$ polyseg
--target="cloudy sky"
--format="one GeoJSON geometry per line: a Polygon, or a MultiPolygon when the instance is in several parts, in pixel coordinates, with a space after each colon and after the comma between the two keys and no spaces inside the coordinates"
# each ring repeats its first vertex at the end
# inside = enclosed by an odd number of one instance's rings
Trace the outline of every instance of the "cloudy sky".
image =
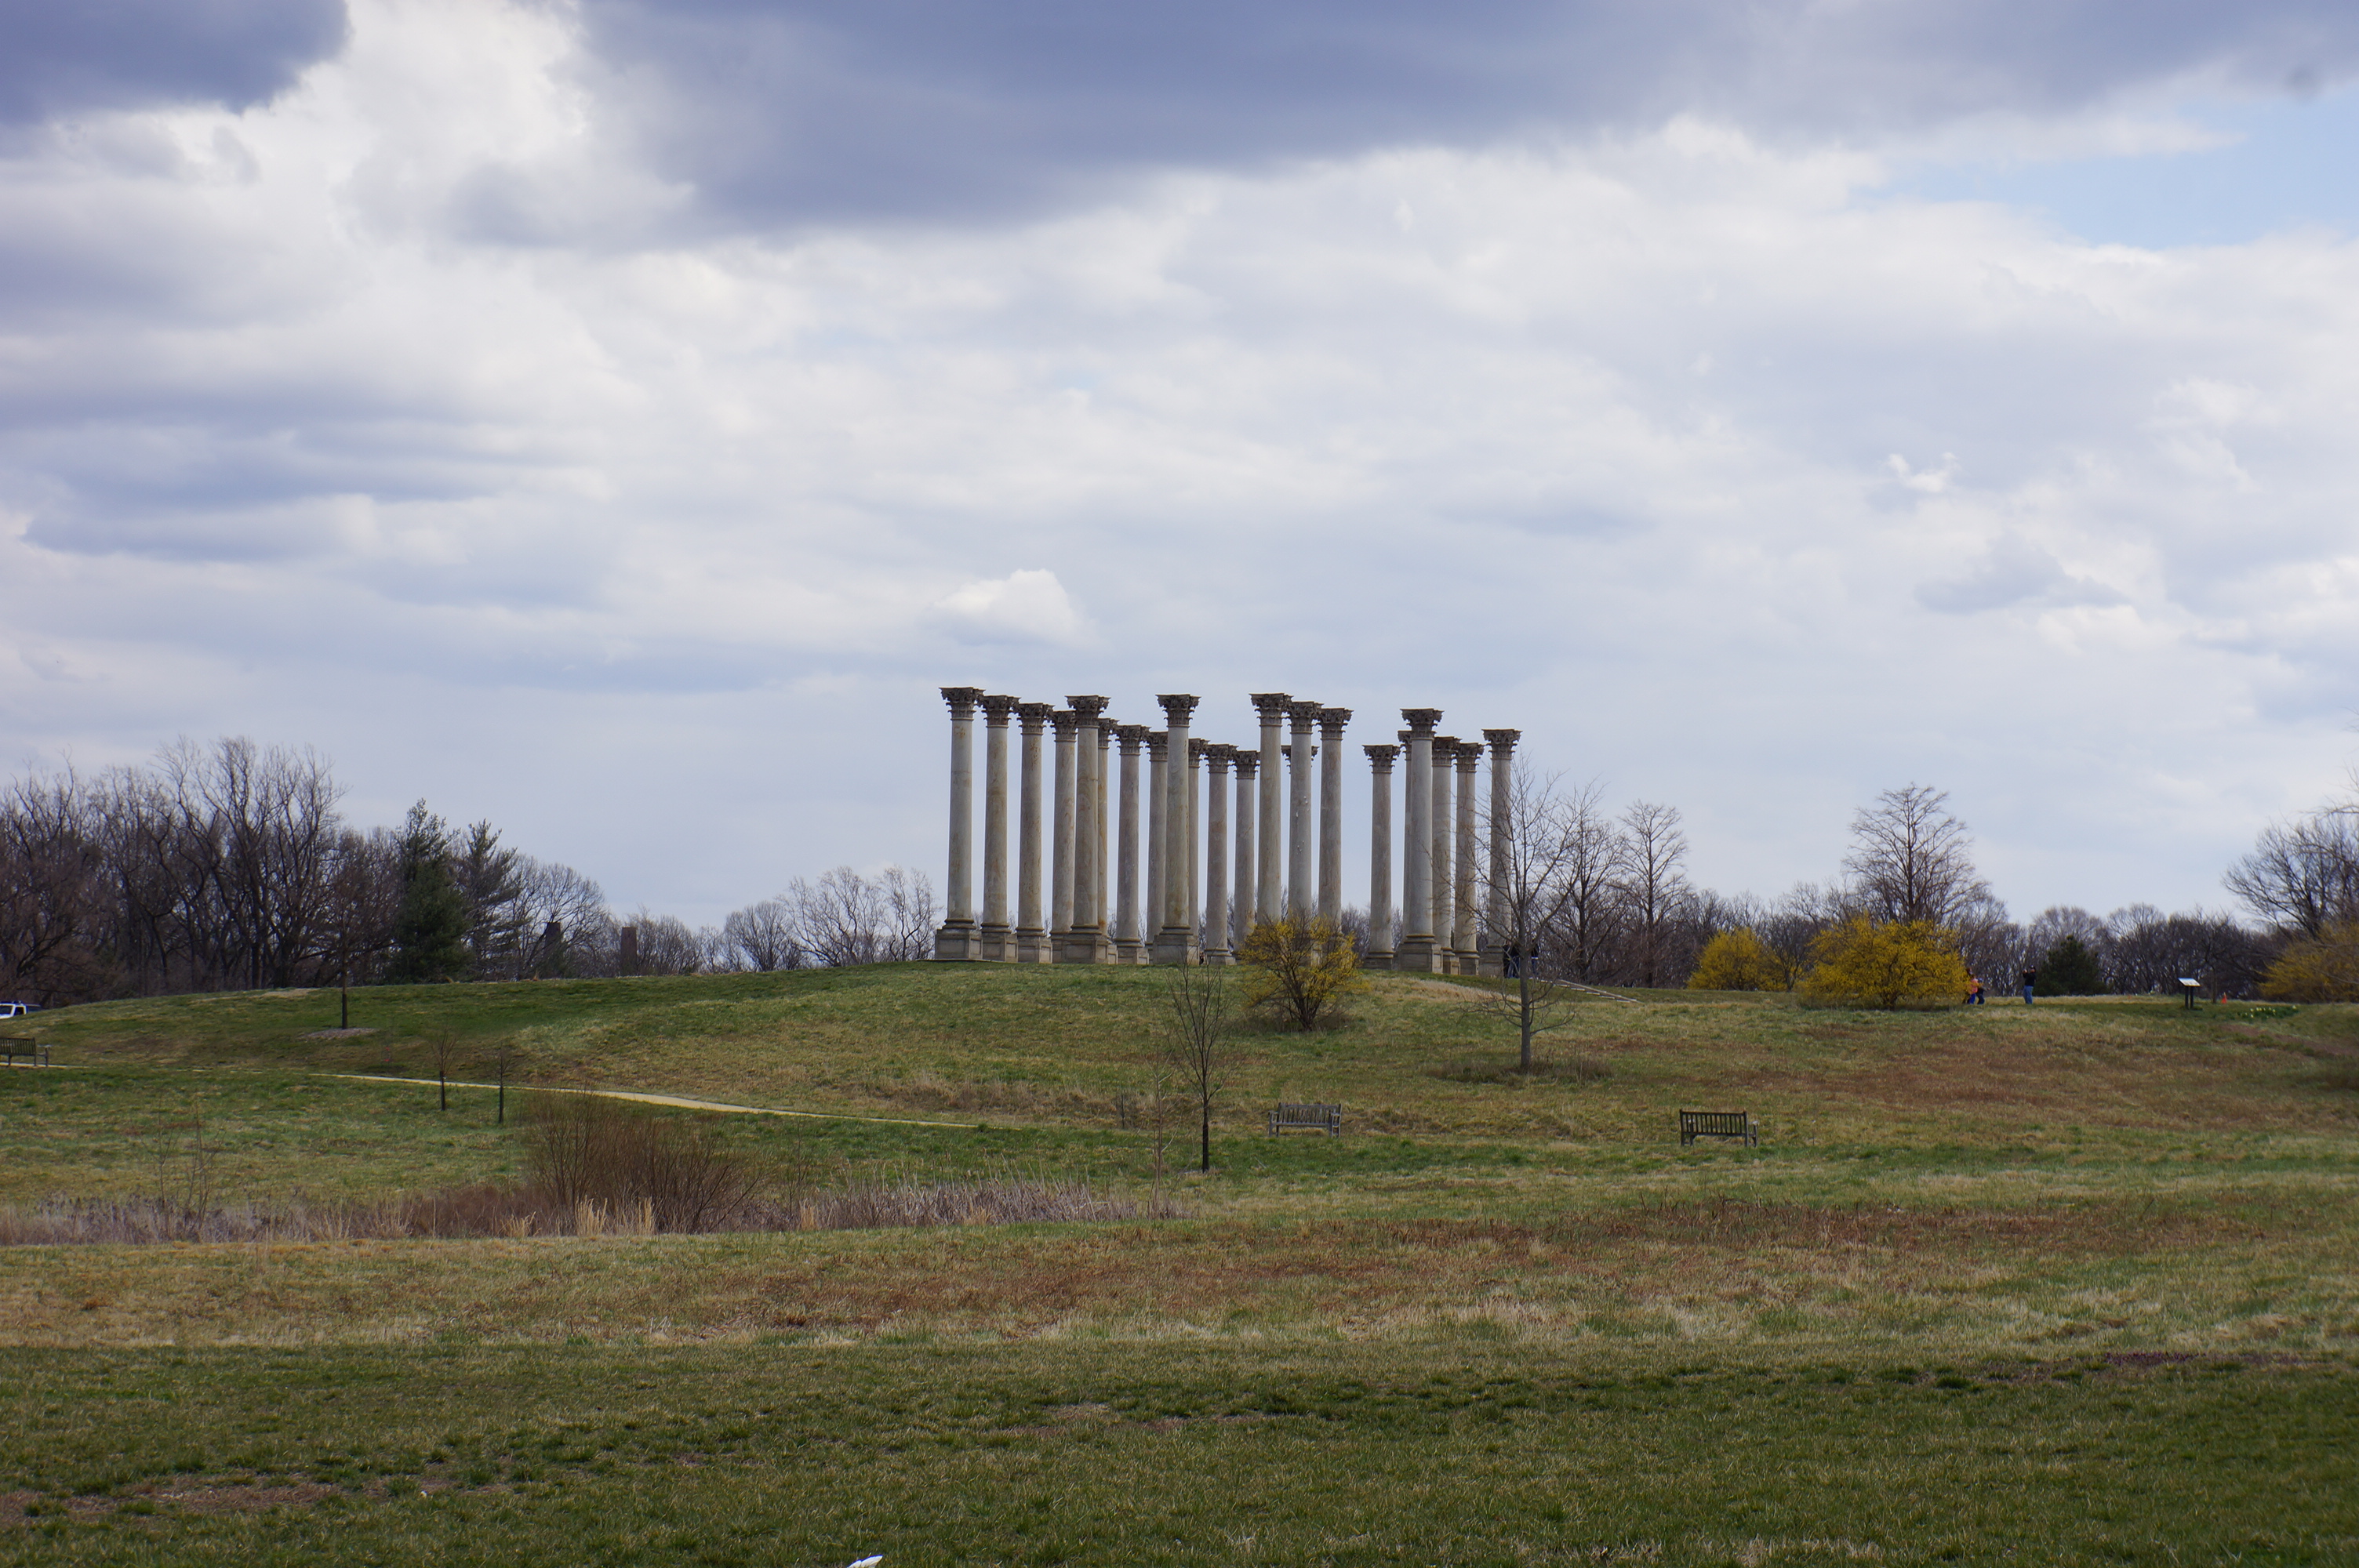
{"type": "Polygon", "coordinates": [[[0,737],[11,765],[135,762],[179,734],[313,744],[334,760],[360,821],[392,821],[415,796],[599,878],[615,901],[706,920],[834,863],[941,862],[946,683],[1052,698],[1093,690],[1143,723],[1158,690],[1202,693],[1199,733],[1250,739],[1249,690],[1283,689],[1357,709],[1354,743],[1389,738],[1400,706],[1440,706],[1451,730],[1519,725],[1536,766],[1685,810],[1699,881],[1766,893],[1835,871],[1854,806],[1909,781],[1946,787],[2010,906],[2223,903],[2218,871],[2264,822],[2342,787],[2359,696],[2359,11],[2323,0],[1467,0],[1450,7],[1387,0],[996,1],[0,0],[0,737]]]}

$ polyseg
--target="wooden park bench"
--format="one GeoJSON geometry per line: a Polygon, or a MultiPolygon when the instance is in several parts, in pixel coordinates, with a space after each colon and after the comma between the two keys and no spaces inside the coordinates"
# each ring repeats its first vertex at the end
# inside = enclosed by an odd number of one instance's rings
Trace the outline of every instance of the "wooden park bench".
{"type": "Polygon", "coordinates": [[[1339,1136],[1341,1130],[1341,1106],[1337,1104],[1293,1104],[1280,1103],[1268,1116],[1268,1130],[1274,1135],[1288,1130],[1304,1129],[1320,1130],[1330,1136],[1339,1136]]]}
{"type": "Polygon", "coordinates": [[[26,1058],[35,1066],[49,1065],[49,1049],[47,1044],[30,1037],[0,1036],[0,1065],[14,1066],[20,1056],[26,1058]]]}
{"type": "Polygon", "coordinates": [[[1682,1109],[1679,1113],[1680,1138],[1682,1147],[1690,1145],[1701,1138],[1741,1141],[1745,1145],[1758,1145],[1758,1127],[1745,1111],[1697,1111],[1682,1109]]]}

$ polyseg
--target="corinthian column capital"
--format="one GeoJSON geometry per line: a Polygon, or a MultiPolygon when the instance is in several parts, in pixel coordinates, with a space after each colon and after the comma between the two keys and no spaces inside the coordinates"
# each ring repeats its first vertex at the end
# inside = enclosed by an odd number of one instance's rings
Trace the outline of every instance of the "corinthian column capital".
{"type": "Polygon", "coordinates": [[[1034,736],[1040,735],[1055,710],[1052,704],[1034,702],[1017,704],[1016,709],[1023,734],[1034,736]]]}
{"type": "Polygon", "coordinates": [[[1442,710],[1431,708],[1402,708],[1402,720],[1409,726],[1409,734],[1413,737],[1431,737],[1442,717],[1442,710]]]}
{"type": "Polygon", "coordinates": [[[1388,744],[1367,744],[1363,748],[1375,771],[1378,773],[1388,773],[1392,771],[1400,751],[1400,746],[1388,744]]]}
{"type": "Polygon", "coordinates": [[[1252,694],[1249,699],[1258,714],[1266,720],[1275,719],[1285,716],[1292,701],[1288,693],[1278,692],[1252,694]]]}
{"type": "Polygon", "coordinates": [[[1495,757],[1504,757],[1510,754],[1520,737],[1520,730],[1514,729],[1486,729],[1482,731],[1484,741],[1488,743],[1495,757]]]}
{"type": "Polygon", "coordinates": [[[1200,697],[1191,694],[1158,694],[1157,700],[1165,712],[1168,722],[1174,725],[1185,725],[1198,704],[1200,697]]]}
{"type": "Polygon", "coordinates": [[[1353,716],[1353,710],[1344,708],[1322,707],[1319,709],[1317,721],[1323,739],[1331,743],[1339,743],[1343,731],[1353,716]]]}
{"type": "Polygon", "coordinates": [[[1066,700],[1082,723],[1095,725],[1108,705],[1109,699],[1103,696],[1069,696],[1066,700]]]}
{"type": "Polygon", "coordinates": [[[939,688],[943,698],[950,706],[953,718],[959,719],[971,719],[977,705],[983,700],[985,695],[983,688],[971,687],[946,687],[939,688]]]}
{"type": "Polygon", "coordinates": [[[1012,696],[987,695],[979,698],[979,704],[984,712],[987,724],[993,728],[1005,728],[1020,705],[1020,699],[1012,696]]]}
{"type": "Polygon", "coordinates": [[[1148,741],[1151,731],[1144,725],[1122,725],[1115,728],[1114,733],[1121,744],[1123,755],[1136,755],[1141,745],[1148,741]]]}

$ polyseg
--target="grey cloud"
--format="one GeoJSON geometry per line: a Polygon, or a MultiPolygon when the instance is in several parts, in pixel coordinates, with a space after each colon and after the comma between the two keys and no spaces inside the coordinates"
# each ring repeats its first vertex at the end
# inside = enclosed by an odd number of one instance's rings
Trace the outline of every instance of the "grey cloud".
{"type": "Polygon", "coordinates": [[[1767,133],[1848,134],[1994,112],[2064,113],[2156,81],[2201,73],[2244,90],[2310,93],[2359,66],[2359,12],[2324,0],[2266,0],[2230,8],[2195,1],[2060,0],[2038,5],[1951,0],[1829,6],[1804,0],[1668,0],[1638,7],[1608,0],[1474,0],[1449,8],[1394,0],[1220,0],[1109,5],[1057,0],[586,0],[582,12],[611,102],[628,103],[649,150],[672,177],[694,185],[713,218],[765,222],[993,217],[1081,199],[1143,168],[1246,166],[1409,144],[1460,145],[1652,122],[1684,110],[1734,118],[1767,133]]]}
{"type": "Polygon", "coordinates": [[[341,50],[349,29],[342,0],[0,0],[0,124],[24,124],[82,111],[132,108],[175,103],[220,103],[237,107],[266,100],[291,85],[303,69],[341,50]]]}
{"type": "Polygon", "coordinates": [[[2052,552],[2017,535],[2008,534],[1991,543],[1980,563],[1960,578],[1919,586],[1916,597],[1926,608],[1948,613],[1968,614],[2018,606],[2112,605],[2127,601],[2120,592],[2093,579],[2068,573],[2052,552]]]}

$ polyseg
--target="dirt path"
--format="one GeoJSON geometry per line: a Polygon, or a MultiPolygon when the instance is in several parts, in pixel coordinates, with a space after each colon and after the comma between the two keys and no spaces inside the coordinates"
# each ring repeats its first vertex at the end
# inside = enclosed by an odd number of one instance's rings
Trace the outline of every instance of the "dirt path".
{"type": "MultiPolygon", "coordinates": [[[[817,1112],[735,1104],[660,1093],[606,1089],[586,1089],[521,1084],[509,1086],[519,1092],[579,1094],[673,1108],[721,1113],[822,1119],[844,1119],[861,1122],[971,1130],[982,1124],[967,1122],[952,1123],[921,1119],[885,1118],[847,1113],[817,1112]]],[[[440,1080],[392,1076],[345,1073],[324,1075],[343,1079],[437,1087],[440,1080]]],[[[451,1087],[497,1089],[496,1084],[449,1079],[451,1087]]]]}

